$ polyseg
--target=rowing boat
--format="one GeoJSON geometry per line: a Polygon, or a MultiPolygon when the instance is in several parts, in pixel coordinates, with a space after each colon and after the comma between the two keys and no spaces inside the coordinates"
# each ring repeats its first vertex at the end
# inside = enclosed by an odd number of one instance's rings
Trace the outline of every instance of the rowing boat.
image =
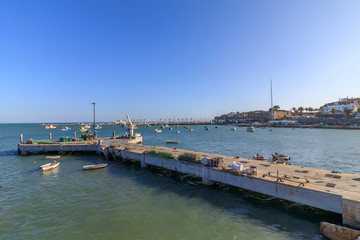
{"type": "Polygon", "coordinates": [[[83,170],[91,170],[103,168],[107,167],[108,164],[106,163],[102,163],[104,164],[97,164],[89,165],[85,165],[83,166],[83,170]]]}
{"type": "Polygon", "coordinates": [[[55,162],[46,164],[40,166],[40,168],[44,171],[50,170],[56,168],[60,165],[60,162],[53,161],[55,162]]]}

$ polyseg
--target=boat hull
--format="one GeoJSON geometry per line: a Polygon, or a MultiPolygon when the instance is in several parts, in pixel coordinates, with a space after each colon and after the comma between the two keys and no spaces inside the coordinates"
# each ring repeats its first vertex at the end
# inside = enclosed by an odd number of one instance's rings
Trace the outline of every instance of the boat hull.
{"type": "Polygon", "coordinates": [[[93,170],[107,167],[108,164],[106,163],[102,164],[98,164],[88,165],[83,166],[83,170],[93,170]]]}
{"type": "Polygon", "coordinates": [[[58,167],[59,167],[60,163],[61,162],[58,162],[54,163],[50,163],[42,165],[39,167],[43,170],[41,171],[46,171],[54,169],[58,167]]]}

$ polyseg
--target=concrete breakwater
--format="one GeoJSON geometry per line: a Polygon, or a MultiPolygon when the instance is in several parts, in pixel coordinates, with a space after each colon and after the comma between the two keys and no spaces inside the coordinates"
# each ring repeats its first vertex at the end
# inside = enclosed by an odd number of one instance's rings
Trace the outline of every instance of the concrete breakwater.
{"type": "Polygon", "coordinates": [[[19,152],[23,154],[32,154],[50,152],[54,152],[67,153],[81,149],[85,152],[104,153],[106,157],[113,158],[120,157],[124,159],[129,159],[140,162],[142,167],[154,166],[167,169],[181,173],[194,175],[202,179],[204,184],[210,184],[217,182],[280,198],[318,208],[337,213],[342,214],[343,220],[343,224],[355,228],[360,229],[360,174],[356,174],[336,173],[328,171],[296,166],[281,165],[255,160],[197,152],[193,152],[174,148],[168,148],[156,146],[146,146],[139,144],[140,140],[126,140],[118,139],[104,138],[99,140],[81,144],[83,147],[74,143],[61,143],[38,146],[42,144],[29,144],[19,143],[18,148],[19,152]],[[221,165],[213,166],[206,166],[200,163],[188,162],[170,158],[163,158],[149,154],[151,150],[170,153],[176,157],[188,152],[195,154],[200,158],[205,157],[209,159],[213,159],[217,158],[222,160],[221,165]],[[256,171],[237,171],[231,170],[231,165],[233,161],[242,163],[245,169],[256,169],[256,171]]]}

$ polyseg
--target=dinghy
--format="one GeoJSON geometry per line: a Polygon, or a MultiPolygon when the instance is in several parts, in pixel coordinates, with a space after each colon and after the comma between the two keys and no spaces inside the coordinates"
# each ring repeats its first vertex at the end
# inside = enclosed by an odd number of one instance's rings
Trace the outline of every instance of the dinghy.
{"type": "Polygon", "coordinates": [[[40,166],[40,168],[44,171],[50,170],[56,168],[60,165],[60,162],[53,161],[55,162],[46,164],[40,166]]]}
{"type": "Polygon", "coordinates": [[[103,168],[107,167],[108,164],[106,163],[102,163],[104,164],[97,164],[89,165],[85,165],[83,166],[83,170],[91,170],[103,168]]]}

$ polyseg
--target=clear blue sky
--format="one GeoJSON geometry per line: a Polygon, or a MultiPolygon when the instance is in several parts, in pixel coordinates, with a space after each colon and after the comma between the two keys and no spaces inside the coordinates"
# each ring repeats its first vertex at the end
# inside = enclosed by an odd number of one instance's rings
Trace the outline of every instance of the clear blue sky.
{"type": "Polygon", "coordinates": [[[67,0],[52,1],[2,0],[0,4],[0,77],[1,83],[0,106],[0,122],[39,122],[92,121],[92,101],[98,102],[96,109],[97,120],[106,122],[124,118],[127,111],[133,119],[157,120],[161,118],[211,118],[217,115],[233,111],[266,110],[270,108],[270,88],[269,79],[273,80],[274,103],[285,109],[296,107],[319,107],[327,102],[335,101],[340,97],[360,97],[360,1],[302,0],[227,0],[223,1],[217,0],[112,0],[85,1],[67,0]]]}

